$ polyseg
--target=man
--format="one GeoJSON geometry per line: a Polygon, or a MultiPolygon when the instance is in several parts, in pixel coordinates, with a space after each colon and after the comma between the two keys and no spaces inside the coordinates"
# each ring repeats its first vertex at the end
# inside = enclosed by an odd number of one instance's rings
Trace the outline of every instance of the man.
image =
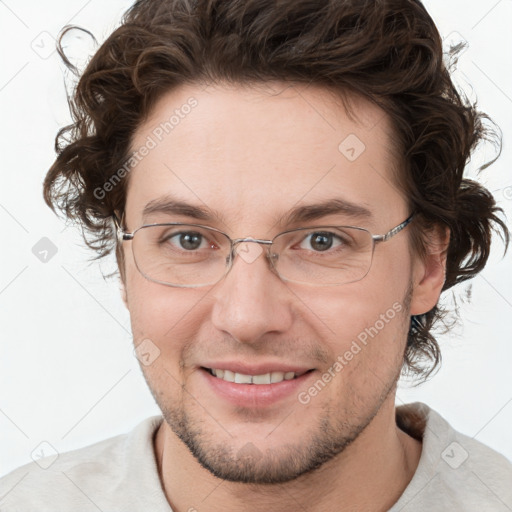
{"type": "Polygon", "coordinates": [[[45,181],[45,200],[83,224],[89,235],[87,242],[103,256],[115,248],[135,345],[148,386],[162,412],[126,434],[63,455],[46,471],[29,464],[1,479],[2,510],[307,511],[512,510],[512,465],[500,454],[453,429],[439,414],[420,402],[395,408],[396,383],[403,370],[424,378],[436,367],[440,351],[430,329],[442,316],[437,304],[442,291],[477,274],[486,263],[493,227],[509,237],[491,194],[479,184],[463,178],[464,165],[483,132],[480,113],[460,99],[443,64],[441,42],[435,25],[419,1],[359,2],[341,1],[138,1],[89,63],[74,97],[75,124],[59,133],[59,154],[45,181]]]}

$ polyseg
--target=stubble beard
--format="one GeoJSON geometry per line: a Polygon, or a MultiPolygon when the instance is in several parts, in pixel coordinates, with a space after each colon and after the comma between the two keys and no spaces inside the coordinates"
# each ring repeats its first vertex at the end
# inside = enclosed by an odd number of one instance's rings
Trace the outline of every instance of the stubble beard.
{"type": "MultiPolygon", "coordinates": [[[[195,407],[195,414],[189,412],[184,403],[189,394],[186,390],[182,389],[182,397],[170,403],[164,392],[157,392],[142,367],[144,377],[160,409],[167,424],[174,433],[184,444],[202,467],[219,479],[246,484],[279,484],[289,482],[316,470],[339,455],[361,435],[379,412],[386,399],[393,398],[396,385],[401,373],[402,365],[398,362],[385,383],[377,377],[380,383],[379,394],[372,397],[372,403],[365,403],[360,398],[357,402],[364,405],[366,413],[355,418],[349,414],[342,414],[335,403],[329,405],[313,427],[298,441],[262,451],[248,439],[246,444],[236,452],[232,445],[233,438],[226,431],[216,424],[214,429],[208,422],[216,422],[201,406],[195,407]],[[220,430],[225,434],[224,439],[220,442],[212,436],[220,430]]],[[[408,315],[411,293],[409,288],[404,299],[403,322],[408,324],[408,315]]],[[[277,428],[287,428],[285,419],[277,428]]],[[[396,336],[403,336],[401,329],[397,329],[396,336]]],[[[189,403],[195,403],[194,399],[190,398],[189,403]]]]}
{"type": "MultiPolygon", "coordinates": [[[[213,438],[213,430],[217,433],[221,427],[213,429],[205,419],[215,421],[199,407],[195,409],[196,415],[190,414],[182,401],[171,404],[162,402],[162,395],[154,396],[169,427],[184,444],[202,467],[219,479],[246,484],[278,484],[291,481],[316,470],[341,453],[363,432],[377,414],[383,404],[395,387],[399,375],[399,371],[379,396],[375,397],[374,403],[369,405],[368,412],[356,422],[346,416],[342,419],[336,418],[340,413],[332,407],[326,409],[315,425],[298,441],[262,451],[249,438],[245,445],[236,451],[231,444],[232,439],[226,431],[222,443],[213,438]],[[204,418],[197,418],[200,413],[204,418]]],[[[286,428],[286,419],[277,428],[286,428]]]]}

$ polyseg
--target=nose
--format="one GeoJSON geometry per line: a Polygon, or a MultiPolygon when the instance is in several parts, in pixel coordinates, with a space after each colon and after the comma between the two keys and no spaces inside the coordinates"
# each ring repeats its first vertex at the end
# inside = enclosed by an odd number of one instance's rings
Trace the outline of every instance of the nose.
{"type": "Polygon", "coordinates": [[[267,246],[252,242],[244,242],[236,247],[233,264],[230,270],[214,288],[211,293],[214,301],[212,312],[212,322],[214,327],[227,333],[240,343],[257,343],[267,333],[279,333],[288,330],[292,323],[292,295],[288,287],[271,268],[267,255],[267,246]]]}

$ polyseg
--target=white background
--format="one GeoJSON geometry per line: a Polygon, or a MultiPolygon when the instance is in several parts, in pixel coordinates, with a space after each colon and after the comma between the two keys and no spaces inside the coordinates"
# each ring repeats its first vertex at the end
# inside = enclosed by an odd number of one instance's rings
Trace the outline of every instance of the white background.
{"type": "MultiPolygon", "coordinates": [[[[116,278],[104,280],[101,273],[112,269],[112,262],[87,264],[92,254],[84,248],[77,229],[65,226],[45,205],[42,198],[42,181],[55,156],[53,146],[57,130],[69,122],[63,82],[63,67],[56,52],[48,56],[51,41],[66,23],[72,23],[91,30],[101,44],[114,29],[131,1],[77,0],[34,2],[0,1],[0,40],[3,49],[0,73],[1,136],[0,209],[1,242],[0,293],[1,336],[0,379],[0,476],[30,460],[32,451],[44,440],[61,453],[129,430],[146,416],[160,413],[147,388],[132,350],[128,314],[121,300],[116,278]],[[42,237],[49,237],[59,252],[45,264],[38,260],[31,249],[42,237]]],[[[511,255],[501,260],[502,246],[498,239],[487,269],[472,282],[472,301],[461,305],[462,328],[440,338],[443,357],[442,368],[432,380],[418,388],[399,387],[397,402],[424,401],[444,416],[455,428],[487,444],[512,459],[512,279],[511,255]]],[[[456,82],[464,84],[468,92],[502,129],[504,142],[502,157],[480,177],[512,218],[511,138],[512,134],[512,2],[508,0],[449,1],[429,0],[424,2],[444,37],[466,39],[470,46],[460,59],[456,82]]],[[[473,161],[473,167],[493,152],[481,150],[473,161]]]]}

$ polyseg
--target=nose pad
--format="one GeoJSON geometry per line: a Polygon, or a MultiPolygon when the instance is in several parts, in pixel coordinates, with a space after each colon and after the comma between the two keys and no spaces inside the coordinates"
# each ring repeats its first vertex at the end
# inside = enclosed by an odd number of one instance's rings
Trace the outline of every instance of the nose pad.
{"type": "Polygon", "coordinates": [[[269,263],[270,270],[278,276],[279,276],[279,274],[276,268],[277,263],[279,258],[279,255],[275,253],[271,252],[266,254],[267,259],[269,263]]]}

